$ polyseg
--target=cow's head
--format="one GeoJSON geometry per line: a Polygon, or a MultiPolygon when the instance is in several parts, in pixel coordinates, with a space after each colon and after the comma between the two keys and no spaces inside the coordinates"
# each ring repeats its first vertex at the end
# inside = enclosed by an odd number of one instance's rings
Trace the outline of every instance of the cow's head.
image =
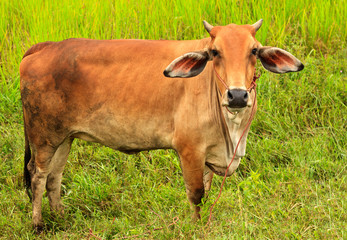
{"type": "Polygon", "coordinates": [[[251,86],[255,69],[256,59],[260,60],[265,69],[275,73],[279,73],[294,72],[302,70],[304,66],[298,59],[288,52],[282,49],[274,47],[263,47],[255,38],[256,33],[262,25],[262,20],[260,20],[252,25],[238,25],[232,24],[225,26],[218,26],[214,27],[205,21],[203,22],[206,30],[210,35],[211,39],[206,49],[200,51],[187,53],[177,58],[165,69],[164,74],[167,77],[175,77],[186,78],[193,77],[201,73],[204,69],[208,61],[213,61],[213,66],[215,71],[226,84],[227,88],[221,84],[219,86],[223,95],[223,104],[233,111],[237,111],[242,109],[249,105],[249,91],[247,91],[251,86]]]}

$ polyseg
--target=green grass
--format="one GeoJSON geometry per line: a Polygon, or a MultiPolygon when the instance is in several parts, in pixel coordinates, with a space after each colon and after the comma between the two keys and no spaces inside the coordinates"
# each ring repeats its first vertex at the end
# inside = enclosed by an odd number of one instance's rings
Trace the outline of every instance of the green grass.
{"type": "Polygon", "coordinates": [[[342,1],[310,1],[306,0],[264,1],[195,1],[123,0],[98,2],[89,0],[80,1],[0,0],[0,230],[0,239],[86,239],[90,230],[101,239],[113,239],[145,233],[156,228],[165,228],[139,237],[151,239],[346,239],[346,153],[346,55],[346,4],[342,1]],[[206,226],[210,206],[217,197],[222,178],[215,176],[210,195],[202,209],[202,220],[194,224],[190,219],[190,211],[178,158],[172,150],[162,150],[126,155],[98,145],[75,140],[64,172],[62,195],[66,209],[63,217],[50,214],[47,197],[43,203],[43,217],[48,231],[38,236],[33,232],[31,224],[31,205],[25,193],[22,181],[23,175],[24,138],[19,89],[19,64],[25,51],[35,43],[50,40],[56,41],[73,37],[83,37],[97,39],[126,38],[155,39],[196,39],[208,36],[201,23],[205,19],[213,25],[224,25],[229,23],[250,24],[261,18],[265,20],[256,37],[264,45],[276,46],[288,50],[304,62],[305,68],[302,72],[283,75],[276,75],[262,70],[262,76],[258,81],[258,111],[248,139],[247,153],[236,173],[228,178],[221,197],[214,209],[211,226],[206,226]],[[168,226],[175,217],[179,218],[176,225],[168,226]]]}

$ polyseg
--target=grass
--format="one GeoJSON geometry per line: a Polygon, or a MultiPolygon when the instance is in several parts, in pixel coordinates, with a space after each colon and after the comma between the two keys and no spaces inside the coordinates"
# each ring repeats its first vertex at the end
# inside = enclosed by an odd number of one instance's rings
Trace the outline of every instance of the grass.
{"type": "Polygon", "coordinates": [[[87,239],[90,230],[101,239],[117,239],[141,234],[160,227],[165,229],[140,236],[139,238],[164,239],[346,239],[346,224],[346,104],[346,5],[335,1],[286,0],[282,1],[192,1],[126,0],[97,2],[88,0],[81,1],[0,0],[0,211],[0,239],[87,239]],[[47,231],[38,236],[33,232],[31,224],[31,205],[25,193],[22,181],[24,146],[23,125],[19,89],[19,64],[25,51],[35,43],[50,40],[56,41],[72,37],[82,37],[98,39],[125,38],[156,39],[196,39],[208,36],[201,22],[205,19],[216,26],[231,23],[246,24],[253,23],[261,18],[265,20],[256,38],[264,44],[280,47],[291,52],[305,63],[305,68],[302,72],[283,75],[275,75],[262,70],[262,76],[258,81],[258,94],[259,108],[248,138],[247,154],[236,173],[227,180],[221,197],[214,209],[212,223],[208,228],[206,224],[209,214],[209,208],[218,194],[222,179],[215,176],[209,198],[202,208],[202,220],[193,225],[190,219],[190,212],[178,159],[174,152],[170,150],[143,152],[136,155],[126,155],[96,144],[75,141],[64,173],[62,195],[66,210],[63,217],[50,214],[47,197],[43,203],[44,220],[47,224],[47,231]],[[176,216],[180,218],[175,225],[168,226],[176,216]]]}

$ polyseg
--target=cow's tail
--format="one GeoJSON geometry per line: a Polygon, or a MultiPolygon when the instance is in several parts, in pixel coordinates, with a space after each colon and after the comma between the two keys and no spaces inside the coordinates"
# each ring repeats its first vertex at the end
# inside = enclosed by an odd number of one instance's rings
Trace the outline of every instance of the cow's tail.
{"type": "Polygon", "coordinates": [[[31,176],[28,168],[28,164],[31,158],[31,152],[28,138],[26,128],[25,130],[25,125],[24,127],[25,143],[25,147],[24,164],[24,183],[26,190],[27,193],[30,199],[31,200],[32,200],[31,185],[31,176]]]}

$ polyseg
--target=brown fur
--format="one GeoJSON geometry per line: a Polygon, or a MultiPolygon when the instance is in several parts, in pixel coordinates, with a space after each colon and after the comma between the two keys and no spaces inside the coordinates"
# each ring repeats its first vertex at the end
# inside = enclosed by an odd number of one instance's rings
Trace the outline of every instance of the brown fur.
{"type": "MultiPolygon", "coordinates": [[[[62,205],[60,199],[60,187],[63,170],[73,139],[77,138],[100,143],[117,150],[128,152],[163,148],[176,150],[180,158],[188,198],[194,209],[194,217],[199,218],[199,208],[204,192],[209,190],[213,176],[211,169],[218,174],[224,172],[231,159],[235,145],[250,116],[250,108],[246,107],[234,118],[220,105],[226,95],[224,87],[218,83],[212,68],[212,59],[217,70],[231,88],[248,89],[253,78],[256,56],[250,54],[253,48],[261,47],[256,40],[254,27],[247,25],[243,26],[230,25],[211,29],[211,38],[191,41],[108,40],[69,39],[64,41],[40,43],[30,48],[24,56],[20,66],[21,86],[26,144],[25,170],[28,182],[33,194],[33,224],[38,229],[42,227],[41,202],[44,189],[46,188],[52,210],[62,212],[62,205]],[[193,78],[166,78],[162,73],[172,60],[188,52],[205,52],[201,56],[205,58],[196,62],[184,59],[185,63],[178,63],[177,68],[183,68],[185,73],[192,71],[200,74],[193,78]],[[212,58],[210,52],[215,47],[222,53],[219,57],[212,58]]],[[[240,159],[245,153],[246,133],[233,164],[229,170],[228,175],[232,174],[238,166],[240,159]]],[[[253,92],[248,99],[250,107],[255,102],[253,92]]]]}

